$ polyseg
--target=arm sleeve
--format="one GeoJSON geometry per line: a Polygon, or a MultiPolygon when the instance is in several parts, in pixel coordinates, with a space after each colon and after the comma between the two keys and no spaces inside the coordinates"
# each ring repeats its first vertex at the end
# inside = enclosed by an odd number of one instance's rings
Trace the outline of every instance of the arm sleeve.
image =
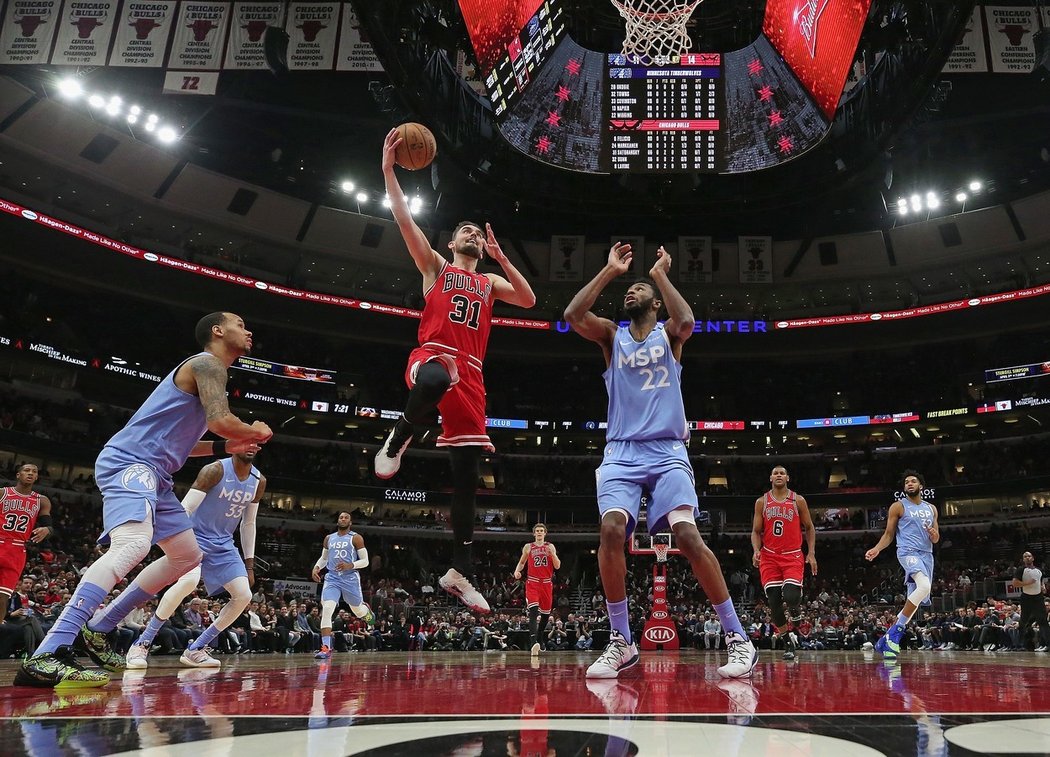
{"type": "Polygon", "coordinates": [[[249,504],[245,510],[240,526],[241,546],[243,557],[246,559],[254,558],[254,554],[256,539],[256,518],[259,506],[257,502],[249,504]]]}
{"type": "Polygon", "coordinates": [[[314,567],[319,570],[324,567],[328,561],[329,551],[327,547],[323,547],[320,557],[316,563],[314,567]]]}
{"type": "Polygon", "coordinates": [[[181,503],[188,515],[192,515],[200,505],[207,493],[196,488],[191,488],[184,497],[181,503]]]}
{"type": "Polygon", "coordinates": [[[352,563],[352,567],[357,570],[367,567],[369,564],[369,559],[367,549],[363,547],[357,550],[359,558],[352,563]]]}

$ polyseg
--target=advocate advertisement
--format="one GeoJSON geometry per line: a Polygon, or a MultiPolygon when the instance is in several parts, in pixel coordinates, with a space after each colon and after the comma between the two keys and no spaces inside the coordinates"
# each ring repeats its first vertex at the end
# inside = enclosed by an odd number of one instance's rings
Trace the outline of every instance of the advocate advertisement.
{"type": "Polygon", "coordinates": [[[795,75],[811,95],[829,120],[833,117],[843,91],[872,0],[767,0],[763,32],[791,68],[795,75]]]}

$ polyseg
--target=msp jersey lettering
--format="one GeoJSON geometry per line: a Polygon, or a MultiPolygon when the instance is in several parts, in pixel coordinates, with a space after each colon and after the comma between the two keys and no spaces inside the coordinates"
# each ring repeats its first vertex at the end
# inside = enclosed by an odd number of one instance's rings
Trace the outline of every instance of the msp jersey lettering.
{"type": "Polygon", "coordinates": [[[465,355],[479,370],[484,359],[491,325],[492,304],[492,281],[483,274],[466,271],[446,263],[441,270],[433,286],[424,294],[425,304],[418,334],[420,343],[457,356],[465,355]]]}
{"type": "Polygon", "coordinates": [[[801,527],[795,492],[789,490],[785,501],[774,500],[771,492],[767,492],[763,509],[763,548],[779,554],[791,553],[801,550],[802,540],[801,527]]]}

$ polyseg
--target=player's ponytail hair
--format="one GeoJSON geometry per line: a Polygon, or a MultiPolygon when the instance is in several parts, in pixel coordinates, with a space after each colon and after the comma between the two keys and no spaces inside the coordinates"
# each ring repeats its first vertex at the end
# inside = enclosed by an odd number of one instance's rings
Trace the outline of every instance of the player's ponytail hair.
{"type": "Polygon", "coordinates": [[[905,479],[912,476],[916,477],[919,481],[921,486],[925,488],[925,479],[923,475],[917,471],[913,469],[908,469],[903,472],[901,480],[901,485],[903,489],[905,479]]]}

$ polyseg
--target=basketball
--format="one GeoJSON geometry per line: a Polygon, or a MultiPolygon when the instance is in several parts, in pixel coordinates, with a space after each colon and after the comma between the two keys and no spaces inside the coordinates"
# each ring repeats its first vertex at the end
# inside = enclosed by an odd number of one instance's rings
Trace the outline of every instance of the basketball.
{"type": "Polygon", "coordinates": [[[436,141],[432,132],[424,125],[413,122],[398,125],[397,129],[402,140],[396,149],[395,158],[397,164],[403,168],[410,170],[420,170],[430,165],[436,155],[436,141]]]}

